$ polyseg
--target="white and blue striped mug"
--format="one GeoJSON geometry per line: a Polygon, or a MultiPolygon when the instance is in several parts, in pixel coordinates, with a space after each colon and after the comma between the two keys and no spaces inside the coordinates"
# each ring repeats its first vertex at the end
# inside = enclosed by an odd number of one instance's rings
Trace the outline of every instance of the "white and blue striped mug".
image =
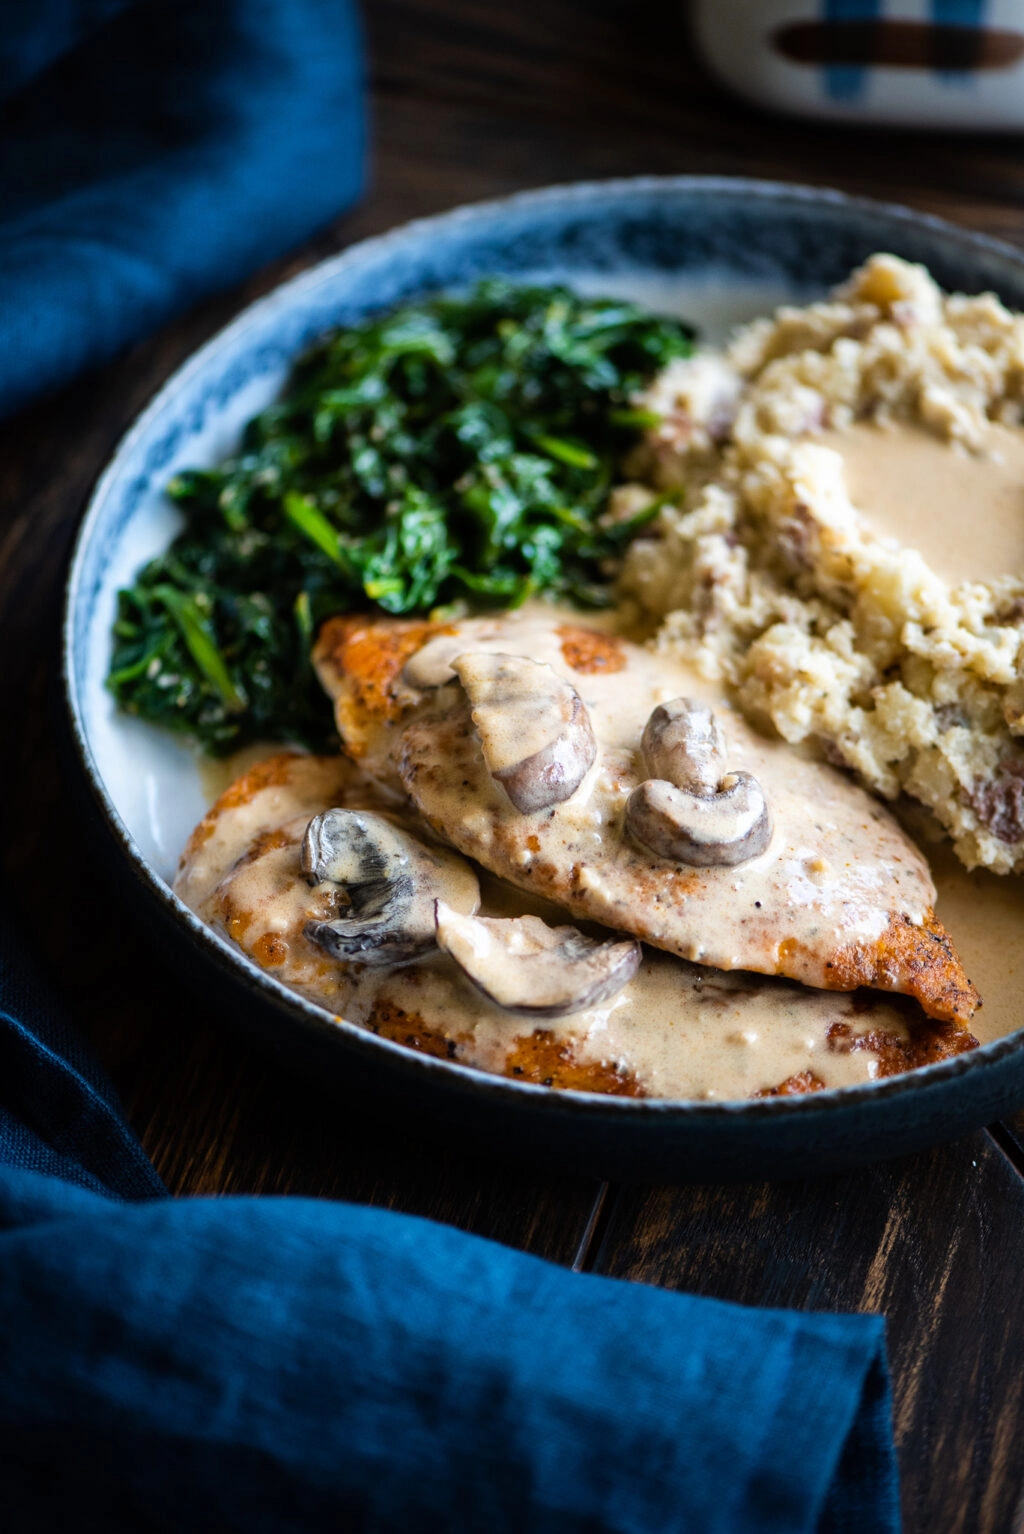
{"type": "Polygon", "coordinates": [[[699,47],[709,68],[726,84],[750,100],[773,109],[834,120],[938,128],[1024,130],[1024,0],[693,0],[694,28],[699,47]]]}

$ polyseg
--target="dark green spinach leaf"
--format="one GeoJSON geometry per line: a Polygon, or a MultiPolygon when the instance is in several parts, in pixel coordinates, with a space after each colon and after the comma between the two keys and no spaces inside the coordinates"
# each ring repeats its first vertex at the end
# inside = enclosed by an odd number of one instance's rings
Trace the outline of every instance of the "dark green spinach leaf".
{"type": "Polygon", "coordinates": [[[185,529],[120,595],[109,684],[123,709],[195,737],[210,754],[225,754],[257,738],[291,740],[321,748],[332,743],[331,713],[308,661],[312,638],[327,615],[375,606],[390,614],[422,613],[452,603],[513,606],[542,591],[582,605],[602,604],[624,547],[646,516],[613,525],[600,518],[623,455],[649,420],[631,406],[631,396],[670,360],[691,352],[691,330],[620,301],[582,298],[560,288],[527,288],[487,279],[466,298],[436,297],[328,336],[299,362],[282,400],[249,423],[238,455],[215,470],[181,472],[167,488],[185,515],[185,529]]]}

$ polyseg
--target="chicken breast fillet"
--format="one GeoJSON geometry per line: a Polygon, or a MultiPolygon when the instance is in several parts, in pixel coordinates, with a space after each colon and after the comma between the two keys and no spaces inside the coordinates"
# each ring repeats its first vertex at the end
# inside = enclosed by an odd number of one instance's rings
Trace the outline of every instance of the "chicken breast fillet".
{"type": "MultiPolygon", "coordinates": [[[[257,966],[330,1014],[410,1049],[539,1085],[619,1096],[774,1096],[808,1092],[894,1074],[975,1046],[973,1038],[953,1025],[934,1022],[901,999],[837,996],[747,974],[720,975],[648,950],[641,967],[621,991],[594,1007],[536,1025],[492,1004],[475,989],[446,954],[437,951],[390,970],[340,960],[309,935],[332,911],[331,889],[310,883],[301,857],[310,819],[343,807],[401,822],[390,797],[383,798],[350,761],[282,752],[250,769],[222,795],[195,830],[183,854],[175,889],[205,922],[233,941],[257,966]]],[[[558,914],[519,892],[484,884],[480,909],[502,919],[530,910],[557,923],[558,914]]]]}
{"type": "Polygon", "coordinates": [[[382,784],[404,790],[434,833],[503,879],[556,903],[560,908],[700,964],[790,977],[812,987],[845,991],[864,985],[914,996],[931,1016],[965,1025],[980,1001],[934,911],[935,890],[925,860],[885,808],[839,772],[760,735],[702,677],[673,659],[547,612],[534,612],[446,624],[345,618],[326,623],[313,656],[349,755],[382,784]],[[691,732],[691,778],[676,771],[679,709],[691,732]],[[708,777],[705,758],[718,763],[708,777]]]}

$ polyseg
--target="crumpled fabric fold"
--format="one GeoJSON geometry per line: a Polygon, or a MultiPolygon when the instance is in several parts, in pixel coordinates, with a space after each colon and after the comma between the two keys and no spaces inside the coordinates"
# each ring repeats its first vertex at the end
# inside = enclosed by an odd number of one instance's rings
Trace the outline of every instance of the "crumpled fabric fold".
{"type": "Polygon", "coordinates": [[[359,20],[349,0],[14,0],[0,20],[0,417],[115,353],[213,290],[226,287],[293,247],[347,207],[362,189],[365,175],[365,136],[359,20]]]}

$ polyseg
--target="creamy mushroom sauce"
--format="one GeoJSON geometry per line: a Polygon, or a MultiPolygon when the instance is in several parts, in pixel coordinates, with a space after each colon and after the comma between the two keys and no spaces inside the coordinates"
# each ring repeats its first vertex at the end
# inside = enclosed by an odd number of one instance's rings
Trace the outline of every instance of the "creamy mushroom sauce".
{"type": "Polygon", "coordinates": [[[545,751],[571,721],[575,700],[572,687],[547,668],[539,668],[535,661],[511,655],[468,652],[456,657],[455,670],[470,700],[473,721],[489,771],[497,778],[518,764],[545,751]]]}
{"type": "Polygon", "coordinates": [[[593,939],[574,925],[551,925],[533,914],[497,918],[461,915],[439,900],[435,906],[437,946],[453,958],[463,973],[490,1002],[535,1023],[553,1017],[591,1010],[615,997],[636,974],[642,960],[642,948],[636,940],[609,935],[593,939]]]}
{"type": "Polygon", "coordinates": [[[444,683],[410,724],[402,724],[398,756],[403,784],[427,822],[442,829],[446,840],[519,886],[552,895],[574,915],[632,932],[683,957],[720,968],[786,974],[810,985],[828,985],[828,971],[841,954],[878,942],[897,913],[917,928],[924,924],[935,897],[926,862],[883,807],[841,774],[756,733],[713,685],[670,657],[623,644],[621,661],[583,675],[566,665],[563,630],[549,608],[542,618],[529,614],[460,624],[467,650],[517,653],[550,665],[578,689],[601,747],[599,756],[571,798],[538,815],[520,815],[487,769],[468,719],[468,705],[456,683],[444,683]],[[725,736],[729,772],[748,771],[761,783],[776,829],[767,851],[734,867],[678,868],[635,847],[620,834],[626,800],[645,774],[638,762],[638,743],[653,708],[683,694],[712,702],[725,736]]]}
{"type": "MultiPolygon", "coordinates": [[[[303,877],[299,861],[302,838],[311,815],[339,803],[393,813],[393,801],[343,759],[296,757],[267,763],[269,782],[250,795],[227,793],[196,830],[182,859],[175,890],[202,919],[231,939],[263,969],[337,1018],[366,1026],[383,1004],[421,1018],[453,1041],[452,1059],[500,1073],[531,1025],[486,1001],[444,955],[385,973],[342,966],[304,936],[306,922],[328,916],[322,887],[313,890],[303,877]]],[[[879,1073],[879,1060],[870,1048],[850,1046],[874,1030],[909,1039],[908,1021],[921,1016],[916,1004],[871,993],[829,993],[762,976],[716,972],[645,947],[641,969],[618,995],[591,1010],[544,1020],[542,1027],[570,1046],[579,1061],[614,1066],[647,1096],[729,1099],[772,1089],[809,1069],[823,1085],[834,1087],[870,1080],[879,1073]],[[840,1037],[828,1035],[833,1024],[845,1025],[840,1037]]],[[[565,923],[564,911],[482,874],[480,914],[499,917],[532,913],[554,925],[565,923]]]]}
{"type": "Polygon", "coordinates": [[[982,1044],[1003,1037],[1024,1025],[1024,1007],[1021,1000],[1024,975],[1024,878],[1019,875],[997,875],[986,869],[965,870],[936,821],[919,805],[904,798],[898,806],[901,820],[915,841],[926,851],[937,893],[937,914],[955,938],[964,966],[982,994],[982,1003],[971,1019],[970,1029],[982,1044]]]}

